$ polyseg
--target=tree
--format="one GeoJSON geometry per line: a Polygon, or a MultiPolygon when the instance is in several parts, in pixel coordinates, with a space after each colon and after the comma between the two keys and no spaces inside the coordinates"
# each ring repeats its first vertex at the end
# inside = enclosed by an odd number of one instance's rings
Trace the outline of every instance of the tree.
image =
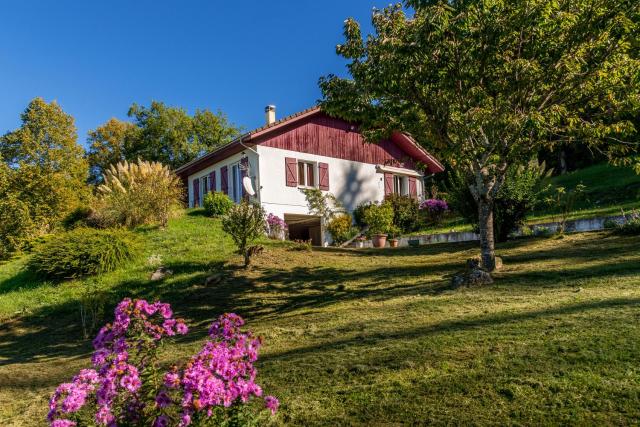
{"type": "Polygon", "coordinates": [[[239,133],[239,129],[229,123],[225,115],[220,112],[215,114],[207,110],[198,110],[193,117],[189,116],[185,110],[181,108],[168,107],[164,103],[153,101],[149,107],[133,104],[129,110],[128,116],[133,119],[135,125],[138,129],[131,146],[126,149],[125,160],[133,160],[138,158],[150,161],[157,161],[174,168],[178,167],[229,141],[239,133]]]}
{"type": "MultiPolygon", "coordinates": [[[[2,186],[0,198],[16,208],[12,221],[24,223],[24,227],[11,227],[15,229],[30,229],[29,234],[35,235],[51,231],[67,213],[87,201],[91,193],[86,183],[88,172],[88,165],[84,157],[84,150],[77,142],[77,135],[73,118],[64,112],[56,102],[47,103],[41,98],[35,98],[29,104],[21,116],[22,123],[19,128],[0,137],[0,157],[3,163],[3,180],[9,183],[2,186]],[[37,230],[32,230],[37,224],[37,230]]],[[[22,236],[14,236],[14,241],[19,241],[22,236]]]]}
{"type": "Polygon", "coordinates": [[[422,144],[436,151],[453,167],[463,169],[474,177],[470,189],[477,204],[483,266],[491,272],[495,267],[493,220],[494,200],[504,182],[509,166],[530,158],[544,146],[581,141],[592,147],[629,144],[620,138],[634,131],[633,123],[622,113],[638,109],[638,60],[631,52],[637,44],[639,2],[631,0],[412,0],[405,3],[415,9],[414,15],[408,18],[399,4],[373,13],[374,34],[363,41],[358,23],[351,18],[345,22],[345,44],[337,46],[337,53],[350,61],[347,67],[352,79],[344,79],[331,75],[321,78],[319,83],[323,93],[321,104],[327,113],[360,123],[366,140],[376,141],[396,130],[408,131],[422,144]]]}
{"type": "Polygon", "coordinates": [[[265,234],[266,227],[265,218],[265,212],[261,205],[244,200],[239,204],[234,205],[222,219],[222,228],[232,239],[238,248],[238,253],[244,256],[244,266],[248,268],[254,251],[249,245],[257,239],[265,234]]]}
{"type": "Polygon", "coordinates": [[[133,123],[119,120],[116,118],[111,118],[107,122],[93,130],[89,131],[87,141],[89,147],[87,157],[90,167],[90,181],[94,183],[102,182],[102,174],[112,165],[124,160],[133,160],[128,158],[128,154],[131,150],[131,146],[136,139],[138,129],[133,123]]]}

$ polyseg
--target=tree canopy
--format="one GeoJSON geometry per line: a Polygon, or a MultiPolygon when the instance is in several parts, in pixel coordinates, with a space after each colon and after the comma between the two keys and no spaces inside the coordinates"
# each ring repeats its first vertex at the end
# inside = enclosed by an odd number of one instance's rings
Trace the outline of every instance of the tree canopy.
{"type": "Polygon", "coordinates": [[[11,250],[19,249],[24,239],[49,231],[69,212],[87,200],[91,193],[86,183],[88,172],[88,165],[84,157],[84,150],[77,142],[77,134],[73,118],[64,112],[56,102],[47,103],[41,98],[34,98],[21,115],[22,124],[19,128],[0,137],[0,158],[2,162],[0,169],[0,210],[3,220],[0,229],[0,240],[4,246],[0,250],[0,255],[11,250]]]}
{"type": "Polygon", "coordinates": [[[408,131],[422,144],[432,149],[451,166],[465,170],[471,179],[470,189],[478,205],[483,264],[490,270],[494,269],[493,202],[505,179],[509,165],[525,163],[543,147],[563,142],[578,141],[618,153],[634,152],[638,147],[631,138],[636,131],[628,112],[638,112],[639,100],[638,22],[639,2],[630,0],[413,0],[405,4],[414,8],[414,15],[408,17],[401,4],[374,11],[372,20],[375,33],[363,40],[359,23],[349,18],[344,25],[345,43],[337,47],[337,53],[348,60],[349,79],[330,75],[319,79],[323,95],[322,105],[328,113],[361,123],[361,130],[368,140],[376,141],[396,130],[408,131]]]}
{"type": "Polygon", "coordinates": [[[209,110],[197,110],[192,117],[182,108],[170,107],[161,102],[153,101],[149,107],[133,104],[127,113],[133,122],[122,121],[113,118],[97,128],[89,132],[88,139],[89,149],[88,156],[92,171],[92,179],[97,182],[101,180],[102,173],[112,165],[123,160],[136,161],[137,159],[160,162],[172,168],[176,168],[228,142],[240,133],[240,129],[230,123],[225,115],[219,111],[214,113],[209,110]]]}

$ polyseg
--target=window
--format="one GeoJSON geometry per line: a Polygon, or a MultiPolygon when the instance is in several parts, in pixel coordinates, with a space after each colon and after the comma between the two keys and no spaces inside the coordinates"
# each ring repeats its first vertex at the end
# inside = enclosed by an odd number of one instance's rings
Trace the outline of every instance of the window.
{"type": "Polygon", "coordinates": [[[241,200],[241,194],[242,196],[241,188],[242,184],[241,179],[241,175],[239,167],[239,164],[233,164],[231,170],[231,195],[233,200],[238,204],[241,200]]]}
{"type": "Polygon", "coordinates": [[[316,176],[316,165],[314,162],[298,161],[298,185],[302,187],[317,187],[316,176]]]}
{"type": "Polygon", "coordinates": [[[208,192],[209,191],[208,186],[208,177],[206,176],[200,178],[200,192],[202,196],[203,200],[204,198],[204,197],[208,192]]]}
{"type": "Polygon", "coordinates": [[[393,193],[401,195],[405,195],[408,193],[406,183],[406,177],[397,175],[394,175],[393,177],[394,183],[393,193]]]}

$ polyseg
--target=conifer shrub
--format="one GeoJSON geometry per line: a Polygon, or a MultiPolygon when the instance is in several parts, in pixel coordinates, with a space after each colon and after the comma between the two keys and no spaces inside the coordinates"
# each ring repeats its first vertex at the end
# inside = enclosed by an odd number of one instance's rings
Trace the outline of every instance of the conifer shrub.
{"type": "Polygon", "coordinates": [[[206,215],[212,217],[222,216],[228,213],[234,203],[229,196],[221,192],[208,192],[205,196],[203,202],[203,206],[205,210],[206,215]]]}
{"type": "Polygon", "coordinates": [[[139,254],[139,247],[132,233],[120,230],[100,230],[85,228],[78,228],[73,230],[53,235],[42,243],[34,248],[34,253],[29,263],[30,269],[45,278],[56,280],[63,280],[113,271],[127,262],[134,259],[139,254]]]}

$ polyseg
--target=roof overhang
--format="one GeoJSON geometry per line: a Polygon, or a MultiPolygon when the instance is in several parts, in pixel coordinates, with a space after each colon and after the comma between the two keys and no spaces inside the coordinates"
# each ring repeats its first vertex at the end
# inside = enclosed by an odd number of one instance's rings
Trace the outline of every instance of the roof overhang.
{"type": "Polygon", "coordinates": [[[402,132],[396,132],[392,134],[391,140],[395,143],[412,158],[421,162],[426,165],[430,173],[438,173],[444,171],[444,166],[434,157],[416,142],[409,134],[402,132]]]}

